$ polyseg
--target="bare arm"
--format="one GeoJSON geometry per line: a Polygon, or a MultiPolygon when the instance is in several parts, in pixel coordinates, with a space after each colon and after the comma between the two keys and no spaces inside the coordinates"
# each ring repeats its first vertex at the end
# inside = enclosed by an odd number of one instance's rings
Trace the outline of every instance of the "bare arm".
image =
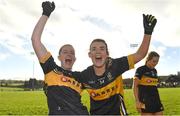
{"type": "Polygon", "coordinates": [[[150,43],[152,33],[157,21],[155,17],[151,15],[144,15],[143,13],[143,19],[144,31],[144,35],[143,40],[139,48],[136,53],[133,54],[134,58],[134,62],[136,63],[143,59],[146,55],[148,51],[150,43]]]}
{"type": "Polygon", "coordinates": [[[135,99],[136,108],[138,112],[141,112],[142,104],[139,100],[138,94],[139,94],[138,86],[139,84],[139,79],[137,78],[135,78],[133,84],[133,91],[135,99]]]}
{"type": "Polygon", "coordinates": [[[42,43],[41,40],[41,36],[44,29],[44,27],[48,19],[48,17],[44,15],[42,15],[36,25],[33,31],[32,36],[31,38],[33,47],[36,54],[39,60],[45,55],[47,54],[47,50],[46,49],[42,43]]]}
{"type": "Polygon", "coordinates": [[[143,38],[143,40],[139,48],[136,53],[133,54],[134,58],[134,62],[136,63],[142,60],[146,55],[148,51],[150,44],[151,39],[151,35],[149,35],[145,34],[143,38]]]}
{"type": "Polygon", "coordinates": [[[43,13],[41,14],[43,14],[40,18],[35,27],[33,31],[32,36],[31,38],[33,47],[36,54],[39,60],[45,55],[47,54],[47,51],[45,47],[42,43],[41,40],[41,36],[43,32],[44,28],[49,16],[50,16],[51,12],[55,9],[55,5],[53,1],[52,3],[47,1],[42,3],[43,13]]]}
{"type": "Polygon", "coordinates": [[[138,94],[139,94],[138,88],[139,80],[140,79],[135,78],[133,82],[133,90],[136,103],[137,102],[139,102],[138,94]]]}

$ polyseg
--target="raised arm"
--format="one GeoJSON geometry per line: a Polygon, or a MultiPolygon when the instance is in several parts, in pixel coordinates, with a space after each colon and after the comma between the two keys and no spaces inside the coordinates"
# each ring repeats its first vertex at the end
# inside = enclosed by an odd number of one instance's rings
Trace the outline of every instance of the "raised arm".
{"type": "Polygon", "coordinates": [[[33,31],[32,36],[31,38],[33,47],[36,54],[39,60],[45,55],[47,54],[47,51],[45,47],[42,43],[41,40],[41,36],[44,29],[46,23],[51,13],[55,8],[55,5],[53,1],[52,3],[47,1],[45,2],[43,2],[42,5],[43,11],[42,15],[36,25],[33,31]]]}
{"type": "Polygon", "coordinates": [[[148,51],[150,43],[152,33],[157,21],[155,17],[151,15],[144,15],[143,13],[143,19],[144,31],[144,35],[143,40],[139,48],[136,53],[133,54],[135,63],[136,63],[143,59],[146,55],[148,51]]]}

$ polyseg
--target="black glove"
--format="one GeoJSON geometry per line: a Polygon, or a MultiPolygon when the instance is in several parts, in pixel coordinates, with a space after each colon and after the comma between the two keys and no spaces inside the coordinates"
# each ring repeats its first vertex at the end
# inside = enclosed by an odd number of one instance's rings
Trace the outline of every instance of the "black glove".
{"type": "Polygon", "coordinates": [[[148,35],[151,35],[155,26],[157,22],[157,20],[154,16],[150,15],[147,15],[143,14],[143,21],[144,29],[144,33],[148,35]]]}
{"type": "Polygon", "coordinates": [[[49,17],[52,12],[54,11],[55,7],[55,5],[53,1],[52,3],[48,1],[45,2],[43,2],[42,5],[43,11],[42,15],[45,15],[49,17]]]}

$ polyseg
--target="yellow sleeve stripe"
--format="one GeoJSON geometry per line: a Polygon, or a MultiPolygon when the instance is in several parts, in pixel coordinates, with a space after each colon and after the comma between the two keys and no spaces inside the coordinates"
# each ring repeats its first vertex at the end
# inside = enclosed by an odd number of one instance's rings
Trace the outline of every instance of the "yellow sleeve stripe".
{"type": "Polygon", "coordinates": [[[43,56],[40,60],[40,63],[44,63],[48,60],[51,55],[50,51],[49,53],[48,51],[47,54],[43,56]]]}
{"type": "Polygon", "coordinates": [[[134,63],[135,65],[134,60],[133,54],[130,55],[128,55],[128,57],[129,69],[135,68],[134,67],[134,63]]]}

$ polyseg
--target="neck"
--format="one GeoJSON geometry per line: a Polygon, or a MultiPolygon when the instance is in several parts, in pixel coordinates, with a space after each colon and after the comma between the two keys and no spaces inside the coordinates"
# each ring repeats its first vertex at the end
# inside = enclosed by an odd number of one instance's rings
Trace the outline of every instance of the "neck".
{"type": "Polygon", "coordinates": [[[98,76],[102,76],[104,74],[105,70],[105,66],[99,67],[94,66],[94,70],[96,75],[98,76]]]}
{"type": "Polygon", "coordinates": [[[151,65],[146,64],[147,67],[151,69],[155,68],[150,66],[151,65]]]}
{"type": "Polygon", "coordinates": [[[61,67],[65,70],[72,71],[72,69],[71,68],[67,68],[61,67]]]}

